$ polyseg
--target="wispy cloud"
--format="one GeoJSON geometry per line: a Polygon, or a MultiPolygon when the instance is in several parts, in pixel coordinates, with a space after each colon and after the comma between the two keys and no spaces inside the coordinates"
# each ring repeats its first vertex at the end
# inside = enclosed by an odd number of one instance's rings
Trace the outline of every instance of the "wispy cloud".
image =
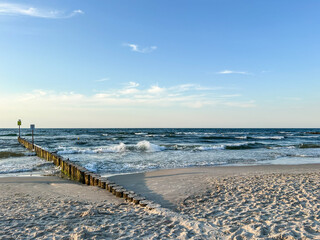
{"type": "Polygon", "coordinates": [[[300,101],[303,99],[299,97],[282,97],[283,100],[292,101],[300,101]]]}
{"type": "Polygon", "coordinates": [[[138,92],[140,91],[136,88],[139,87],[139,83],[133,82],[129,82],[127,83],[126,83],[124,88],[119,90],[114,91],[114,94],[115,92],[117,96],[122,95],[128,95],[140,93],[138,92]]]}
{"type": "Polygon", "coordinates": [[[155,86],[151,86],[147,91],[148,93],[155,94],[163,93],[165,90],[165,88],[162,88],[157,85],[153,85],[155,86]]]}
{"type": "Polygon", "coordinates": [[[134,82],[130,82],[125,84],[127,86],[124,88],[137,88],[139,85],[139,83],[134,82]]]}
{"type": "Polygon", "coordinates": [[[101,79],[95,80],[95,82],[103,82],[111,80],[108,78],[103,78],[101,79]]]}
{"type": "Polygon", "coordinates": [[[0,15],[22,16],[36,17],[41,18],[49,18],[54,19],[65,18],[69,18],[74,16],[76,15],[83,14],[85,13],[81,10],[75,10],[71,12],[67,13],[63,11],[55,10],[51,10],[24,5],[11,3],[0,3],[0,15]]]}
{"type": "Polygon", "coordinates": [[[157,49],[157,46],[153,46],[142,48],[141,49],[138,45],[130,43],[125,44],[123,45],[131,48],[131,51],[142,53],[148,53],[152,52],[157,49]]]}
{"type": "Polygon", "coordinates": [[[137,82],[130,82],[121,88],[105,90],[90,95],[86,95],[74,92],[60,92],[40,89],[32,91],[28,93],[11,96],[0,95],[0,111],[11,111],[15,108],[17,112],[24,112],[31,105],[39,111],[45,112],[49,109],[54,112],[55,111],[63,112],[64,114],[75,113],[79,113],[87,111],[93,114],[97,114],[105,109],[117,109],[117,111],[121,109],[142,109],[152,111],[152,114],[156,114],[160,108],[199,109],[208,107],[211,108],[217,107],[236,108],[251,108],[256,106],[255,102],[236,93],[222,94],[218,91],[212,90],[199,90],[202,89],[210,89],[207,87],[199,86],[195,84],[185,84],[168,87],[161,87],[157,85],[152,85],[148,87],[141,87],[137,82]],[[191,89],[185,86],[198,86],[198,90],[190,91],[181,91],[181,89],[191,89]]]}
{"type": "Polygon", "coordinates": [[[190,84],[183,84],[171,87],[170,86],[170,90],[173,90],[177,92],[195,91],[211,91],[220,90],[223,88],[221,87],[205,87],[198,84],[192,84],[188,83],[190,84]]]}
{"type": "Polygon", "coordinates": [[[112,102],[116,105],[133,106],[144,106],[163,107],[176,106],[192,108],[199,108],[207,106],[225,106],[245,108],[255,106],[254,101],[250,100],[245,100],[242,95],[237,93],[225,94],[220,94],[215,90],[220,90],[223,88],[215,87],[206,87],[196,84],[184,84],[168,87],[161,87],[157,85],[153,85],[147,88],[140,87],[139,83],[133,82],[129,82],[121,89],[114,89],[98,93],[91,97],[92,100],[98,100],[99,104],[103,103],[107,105],[112,102]]]}
{"type": "Polygon", "coordinates": [[[238,74],[247,75],[251,75],[251,73],[244,71],[236,71],[228,70],[225,70],[217,72],[217,74],[238,74]]]}

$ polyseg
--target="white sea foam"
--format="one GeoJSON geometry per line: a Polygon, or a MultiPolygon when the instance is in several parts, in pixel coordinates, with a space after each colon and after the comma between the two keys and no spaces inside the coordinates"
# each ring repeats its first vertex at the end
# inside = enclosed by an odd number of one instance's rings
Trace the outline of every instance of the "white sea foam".
{"type": "Polygon", "coordinates": [[[255,136],[257,137],[253,137],[251,138],[260,139],[266,139],[279,140],[284,139],[284,136],[255,136]]]}
{"type": "Polygon", "coordinates": [[[69,149],[70,150],[63,150],[57,151],[57,154],[62,154],[60,155],[69,154],[74,154],[78,153],[78,151],[69,149]]]}
{"type": "Polygon", "coordinates": [[[239,137],[234,137],[237,139],[247,139],[247,136],[237,136],[239,137]]]}
{"type": "Polygon", "coordinates": [[[95,163],[87,163],[86,165],[85,163],[85,168],[89,170],[89,171],[96,172],[97,170],[97,164],[95,163]]]}
{"type": "Polygon", "coordinates": [[[201,133],[199,132],[175,132],[176,135],[201,135],[201,133]]]}
{"type": "Polygon", "coordinates": [[[254,144],[257,142],[244,142],[242,143],[237,143],[223,144],[219,145],[205,146],[196,147],[195,150],[205,151],[216,150],[223,150],[227,148],[225,147],[236,147],[245,146],[249,144],[254,144]]]}
{"type": "Polygon", "coordinates": [[[302,138],[319,138],[319,136],[315,135],[311,135],[313,136],[295,136],[293,137],[302,138]]]}
{"type": "Polygon", "coordinates": [[[101,151],[103,152],[125,152],[127,147],[124,143],[121,142],[120,144],[113,146],[111,146],[104,150],[101,151]]]}
{"type": "Polygon", "coordinates": [[[196,148],[196,150],[204,151],[215,150],[221,150],[225,149],[225,145],[216,145],[214,146],[201,146],[196,148]]]}
{"type": "Polygon", "coordinates": [[[150,143],[151,142],[147,141],[143,140],[145,141],[141,141],[136,144],[136,148],[141,151],[150,152],[156,152],[165,150],[165,147],[150,143]]]}
{"type": "Polygon", "coordinates": [[[57,151],[57,154],[65,155],[68,154],[89,154],[110,153],[119,153],[132,150],[149,152],[156,152],[165,150],[165,147],[150,143],[149,141],[141,141],[136,144],[136,145],[132,146],[121,143],[120,144],[106,147],[102,147],[90,149],[76,148],[65,149],[60,147],[61,150],[57,151]]]}
{"type": "Polygon", "coordinates": [[[137,132],[137,133],[134,134],[136,135],[147,135],[148,133],[141,132],[137,132]]]}
{"type": "Polygon", "coordinates": [[[269,147],[269,149],[294,149],[298,147],[293,146],[278,146],[276,147],[269,147]]]}
{"type": "Polygon", "coordinates": [[[249,144],[256,144],[256,142],[242,142],[238,143],[231,143],[233,144],[229,143],[231,144],[226,144],[226,146],[231,146],[229,147],[235,146],[236,147],[241,146],[245,146],[249,144]]]}
{"type": "Polygon", "coordinates": [[[149,134],[145,136],[150,137],[164,137],[167,135],[163,134],[160,135],[156,134],[149,134]]]}

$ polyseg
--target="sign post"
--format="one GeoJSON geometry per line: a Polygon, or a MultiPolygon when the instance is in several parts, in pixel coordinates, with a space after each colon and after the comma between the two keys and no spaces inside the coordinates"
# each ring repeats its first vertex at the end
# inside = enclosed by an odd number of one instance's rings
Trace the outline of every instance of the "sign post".
{"type": "Polygon", "coordinates": [[[30,127],[32,131],[32,140],[33,150],[34,148],[34,134],[35,124],[31,124],[30,127]]]}
{"type": "Polygon", "coordinates": [[[21,123],[21,119],[18,119],[17,125],[19,126],[19,139],[20,137],[20,129],[21,123]]]}

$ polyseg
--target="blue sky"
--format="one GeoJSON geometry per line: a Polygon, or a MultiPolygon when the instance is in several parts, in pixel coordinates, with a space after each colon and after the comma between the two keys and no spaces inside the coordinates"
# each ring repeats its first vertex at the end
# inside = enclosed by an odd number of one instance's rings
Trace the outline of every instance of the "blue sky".
{"type": "Polygon", "coordinates": [[[111,1],[62,0],[0,1],[0,127],[15,127],[17,118],[22,118],[26,128],[31,121],[42,127],[320,127],[319,98],[320,80],[320,27],[320,1],[285,1],[193,0],[157,1],[143,0],[111,1]]]}

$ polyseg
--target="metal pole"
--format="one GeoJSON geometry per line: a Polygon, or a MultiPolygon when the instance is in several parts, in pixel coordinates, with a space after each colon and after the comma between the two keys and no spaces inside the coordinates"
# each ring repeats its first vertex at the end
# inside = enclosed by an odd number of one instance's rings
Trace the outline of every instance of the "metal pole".
{"type": "Polygon", "coordinates": [[[19,139],[20,137],[20,124],[19,126],[19,139]]]}
{"type": "MultiPolygon", "coordinates": [[[[34,145],[34,132],[32,128],[32,145],[34,145]]],[[[34,146],[33,147],[34,149],[34,146]]]]}

